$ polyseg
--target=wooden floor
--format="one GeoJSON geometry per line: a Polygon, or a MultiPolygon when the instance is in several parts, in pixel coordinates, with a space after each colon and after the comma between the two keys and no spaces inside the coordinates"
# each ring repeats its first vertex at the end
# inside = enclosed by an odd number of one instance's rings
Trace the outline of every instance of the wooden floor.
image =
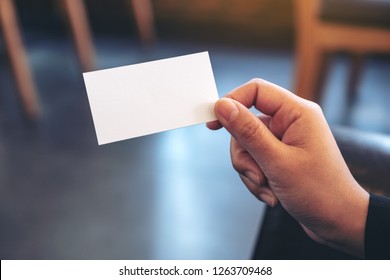
{"type": "MultiPolygon", "coordinates": [[[[23,119],[16,97],[16,89],[11,75],[9,63],[0,44],[0,259],[245,259],[250,257],[263,212],[263,204],[254,199],[244,187],[230,165],[229,152],[229,137],[225,131],[211,132],[202,125],[190,127],[98,147],[81,73],[73,47],[65,38],[38,38],[28,41],[28,52],[43,109],[42,119],[36,122],[29,122],[23,119]]],[[[220,96],[228,91],[254,77],[264,78],[288,88],[292,85],[293,54],[292,50],[276,51],[168,41],[161,41],[156,47],[144,50],[135,42],[118,38],[96,38],[98,65],[100,69],[207,50],[209,51],[220,96]]],[[[361,129],[390,134],[390,78],[390,58],[373,57],[368,62],[356,104],[348,110],[343,97],[344,81],[347,59],[339,56],[335,61],[332,74],[329,78],[326,97],[321,104],[330,123],[348,125],[361,129]]]]}

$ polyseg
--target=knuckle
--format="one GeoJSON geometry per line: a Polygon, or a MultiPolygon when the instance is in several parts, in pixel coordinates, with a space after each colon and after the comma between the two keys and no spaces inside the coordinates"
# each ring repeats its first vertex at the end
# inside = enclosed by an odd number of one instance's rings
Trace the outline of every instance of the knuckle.
{"type": "Polygon", "coordinates": [[[307,101],[307,108],[312,111],[316,113],[321,113],[322,115],[322,109],[319,104],[316,103],[311,101],[307,101]]]}
{"type": "Polygon", "coordinates": [[[263,85],[265,82],[265,80],[260,78],[254,78],[250,80],[249,83],[252,83],[256,85],[256,86],[263,85]]]}
{"type": "Polygon", "coordinates": [[[297,111],[297,115],[302,116],[304,116],[312,118],[322,118],[324,114],[323,113],[322,109],[319,104],[316,103],[311,101],[305,100],[303,101],[305,102],[300,103],[300,106],[297,111]]]}
{"type": "Polygon", "coordinates": [[[240,174],[244,174],[244,173],[246,169],[247,165],[245,161],[243,156],[237,155],[231,157],[232,167],[233,165],[234,170],[240,174]]]}
{"type": "Polygon", "coordinates": [[[244,167],[239,160],[232,160],[232,165],[234,169],[234,170],[240,174],[244,174],[244,167]]]}

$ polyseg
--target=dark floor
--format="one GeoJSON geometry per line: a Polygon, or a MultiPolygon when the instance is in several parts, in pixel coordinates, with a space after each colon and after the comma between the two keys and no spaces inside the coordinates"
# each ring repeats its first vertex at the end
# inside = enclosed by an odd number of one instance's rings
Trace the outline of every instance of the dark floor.
{"type": "MultiPolygon", "coordinates": [[[[258,230],[264,207],[245,189],[229,163],[229,137],[225,131],[212,132],[200,125],[101,146],[97,143],[81,73],[71,44],[66,38],[48,39],[38,38],[28,42],[29,57],[38,86],[43,109],[43,118],[33,124],[22,119],[16,98],[16,91],[4,49],[0,48],[0,259],[243,259],[249,258],[258,230]]],[[[118,38],[96,38],[99,69],[208,50],[210,55],[220,96],[235,87],[254,77],[262,77],[290,89],[292,83],[293,51],[275,51],[167,41],[161,41],[156,47],[144,50],[135,42],[118,38]]],[[[360,129],[390,133],[390,118],[388,109],[390,102],[390,59],[381,57],[371,58],[368,62],[356,104],[350,109],[349,120],[345,121],[346,106],[342,95],[347,58],[339,57],[336,61],[333,73],[330,77],[323,106],[326,116],[332,124],[345,123],[360,129]]]]}

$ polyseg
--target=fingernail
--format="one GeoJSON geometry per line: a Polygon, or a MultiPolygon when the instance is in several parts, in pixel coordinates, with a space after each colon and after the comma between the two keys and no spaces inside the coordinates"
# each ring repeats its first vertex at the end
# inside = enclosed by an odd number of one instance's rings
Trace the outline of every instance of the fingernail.
{"type": "Polygon", "coordinates": [[[237,107],[231,99],[227,98],[221,98],[219,101],[219,111],[222,117],[228,122],[234,121],[237,118],[239,111],[237,107]]]}
{"type": "Polygon", "coordinates": [[[251,171],[246,171],[244,174],[244,176],[248,178],[253,183],[258,186],[260,185],[260,181],[259,178],[255,172],[251,171]]]}

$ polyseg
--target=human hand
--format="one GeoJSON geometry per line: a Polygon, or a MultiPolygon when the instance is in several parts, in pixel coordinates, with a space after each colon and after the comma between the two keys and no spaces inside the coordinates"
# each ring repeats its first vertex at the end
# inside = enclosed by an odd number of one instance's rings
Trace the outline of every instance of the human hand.
{"type": "Polygon", "coordinates": [[[272,206],[279,202],[301,224],[308,235],[317,241],[359,256],[364,256],[364,232],[368,206],[369,195],[354,179],[346,165],[320,108],[317,104],[303,99],[280,87],[266,81],[255,79],[234,90],[215,104],[215,113],[218,120],[207,124],[208,128],[215,130],[224,127],[232,135],[231,146],[231,157],[233,166],[239,174],[244,183],[256,197],[272,206]],[[265,115],[258,117],[247,110],[253,106],[265,115]]]}

